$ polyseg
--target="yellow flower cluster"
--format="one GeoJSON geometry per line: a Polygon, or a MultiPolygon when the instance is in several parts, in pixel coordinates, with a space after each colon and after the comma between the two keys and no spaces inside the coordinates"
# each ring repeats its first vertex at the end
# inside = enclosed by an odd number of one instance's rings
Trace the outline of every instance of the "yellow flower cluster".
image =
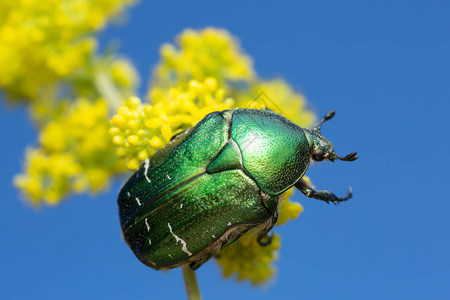
{"type": "Polygon", "coordinates": [[[21,189],[34,206],[39,206],[43,200],[47,205],[53,205],[58,204],[61,198],[70,191],[75,192],[82,190],[82,183],[77,181],[77,175],[81,173],[81,167],[76,161],[75,157],[69,153],[59,153],[52,155],[48,155],[41,149],[28,149],[26,156],[26,174],[17,175],[14,181],[16,186],[21,189]]]}
{"type": "MultiPolygon", "coordinates": [[[[108,111],[110,115],[114,114],[120,104],[125,99],[135,94],[136,87],[139,81],[138,75],[132,64],[125,59],[114,57],[95,62],[95,71],[91,70],[83,70],[83,72],[93,72],[90,75],[86,74],[78,77],[76,82],[71,81],[75,86],[70,87],[77,93],[76,98],[95,99],[100,97],[107,100],[108,111]]],[[[37,99],[29,104],[29,110],[34,120],[41,126],[45,125],[61,115],[66,107],[71,101],[67,97],[63,97],[67,100],[62,101],[58,97],[54,98],[50,97],[41,98],[37,99]]],[[[69,94],[70,98],[75,97],[69,94]]]]}
{"type": "Polygon", "coordinates": [[[96,40],[90,34],[95,31],[102,29],[108,19],[120,13],[124,7],[130,5],[134,0],[42,0],[38,1],[30,0],[1,0],[0,8],[0,85],[7,93],[10,98],[19,98],[23,100],[34,100],[39,96],[44,97],[49,94],[54,82],[69,75],[75,70],[83,66],[96,48],[96,40]]]}
{"type": "Polygon", "coordinates": [[[261,247],[256,240],[256,235],[251,232],[248,232],[237,241],[220,251],[216,256],[216,260],[222,268],[223,277],[227,278],[234,275],[238,281],[249,280],[253,285],[262,284],[274,275],[275,269],[272,264],[278,257],[277,251],[280,247],[280,236],[274,233],[271,243],[265,247],[261,247]]]}
{"type": "Polygon", "coordinates": [[[314,113],[306,109],[306,101],[303,95],[296,93],[283,79],[276,79],[271,81],[259,81],[249,86],[249,88],[241,91],[235,92],[234,96],[236,100],[237,106],[241,107],[258,108],[258,109],[267,108],[286,117],[301,127],[311,126],[315,119],[314,113]]]}
{"type": "Polygon", "coordinates": [[[165,44],[161,47],[161,59],[156,68],[150,94],[150,100],[155,89],[159,91],[173,87],[186,86],[191,79],[202,81],[209,76],[215,78],[220,86],[226,90],[228,95],[234,99],[236,107],[259,108],[268,108],[285,116],[300,126],[309,126],[313,123],[315,115],[306,109],[306,101],[302,95],[296,92],[282,79],[267,81],[260,80],[253,69],[252,59],[243,52],[236,39],[225,30],[213,28],[207,28],[202,30],[196,31],[189,29],[184,31],[178,38],[177,45],[165,44]],[[232,84],[234,81],[241,81],[243,84],[232,84]]]}
{"type": "Polygon", "coordinates": [[[297,218],[299,214],[303,211],[303,208],[299,203],[290,201],[290,197],[292,196],[294,192],[294,188],[291,188],[281,195],[281,204],[279,208],[279,216],[276,225],[281,225],[286,224],[288,220],[295,219],[297,218]]]}
{"type": "Polygon", "coordinates": [[[201,81],[208,77],[214,77],[222,87],[228,81],[243,80],[248,81],[253,79],[255,75],[252,66],[252,60],[248,55],[244,54],[235,38],[230,35],[227,31],[214,28],[207,28],[200,31],[196,31],[189,29],[185,30],[178,38],[178,47],[170,44],[164,44],[161,48],[161,61],[156,68],[155,77],[155,84],[163,87],[172,86],[183,86],[193,79],[201,81]]]}
{"type": "Polygon", "coordinates": [[[78,193],[86,191],[94,192],[105,188],[108,184],[110,176],[123,170],[123,164],[115,157],[113,145],[109,138],[108,106],[104,100],[98,100],[94,104],[84,99],[78,99],[75,103],[64,106],[60,115],[44,127],[39,137],[40,149],[32,149],[28,151],[26,156],[25,173],[15,177],[15,185],[22,190],[35,206],[45,203],[49,205],[54,205],[60,202],[62,198],[71,193],[78,193]]]}
{"type": "Polygon", "coordinates": [[[223,110],[231,108],[234,100],[225,97],[225,91],[217,86],[217,81],[213,78],[206,78],[202,83],[191,79],[187,89],[171,89],[166,93],[162,90],[154,89],[152,95],[153,105],[143,103],[136,97],[129,98],[111,120],[113,126],[110,131],[114,145],[118,146],[116,153],[118,157],[127,159],[127,167],[131,170],[138,168],[140,163],[155,153],[155,151],[169,142],[172,136],[194,125],[212,111],[223,110]]]}

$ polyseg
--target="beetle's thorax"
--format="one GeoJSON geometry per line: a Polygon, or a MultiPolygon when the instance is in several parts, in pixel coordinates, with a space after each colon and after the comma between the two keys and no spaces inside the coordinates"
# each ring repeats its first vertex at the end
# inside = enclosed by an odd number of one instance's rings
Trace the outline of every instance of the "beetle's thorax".
{"type": "Polygon", "coordinates": [[[242,167],[252,178],[256,182],[263,192],[274,196],[280,194],[292,186],[304,173],[309,165],[308,142],[302,129],[287,119],[270,111],[266,110],[239,109],[234,112],[232,118],[231,136],[242,156],[242,167]]]}

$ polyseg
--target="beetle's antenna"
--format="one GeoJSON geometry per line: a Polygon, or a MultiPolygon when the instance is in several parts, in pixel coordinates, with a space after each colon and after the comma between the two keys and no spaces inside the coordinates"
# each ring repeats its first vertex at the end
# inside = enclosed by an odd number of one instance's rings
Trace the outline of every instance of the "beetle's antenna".
{"type": "Polygon", "coordinates": [[[321,128],[320,127],[324,122],[329,120],[334,117],[335,113],[335,112],[336,111],[332,110],[326,114],[321,120],[314,128],[315,130],[320,131],[321,128]]]}
{"type": "Polygon", "coordinates": [[[341,157],[336,154],[336,158],[337,158],[343,161],[353,161],[357,159],[359,157],[355,156],[357,155],[357,152],[353,152],[348,154],[344,157],[341,157]]]}

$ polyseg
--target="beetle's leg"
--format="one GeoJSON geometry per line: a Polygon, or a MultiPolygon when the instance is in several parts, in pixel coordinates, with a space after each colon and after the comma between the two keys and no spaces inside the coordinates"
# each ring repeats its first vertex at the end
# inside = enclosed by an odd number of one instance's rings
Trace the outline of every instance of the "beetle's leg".
{"type": "Polygon", "coordinates": [[[269,234],[272,229],[278,218],[278,212],[275,212],[274,214],[259,232],[257,236],[257,241],[260,246],[267,246],[271,244],[273,238],[273,234],[269,234]]]}
{"type": "Polygon", "coordinates": [[[332,202],[336,204],[340,202],[345,201],[351,198],[352,197],[352,193],[351,186],[349,192],[346,197],[338,198],[336,195],[329,191],[316,191],[312,186],[302,179],[300,179],[295,185],[295,187],[301,191],[305,196],[327,202],[327,203],[332,202]]]}
{"type": "Polygon", "coordinates": [[[273,239],[273,234],[274,233],[270,232],[269,233],[263,236],[258,235],[257,240],[258,244],[263,247],[270,245],[273,239]]]}

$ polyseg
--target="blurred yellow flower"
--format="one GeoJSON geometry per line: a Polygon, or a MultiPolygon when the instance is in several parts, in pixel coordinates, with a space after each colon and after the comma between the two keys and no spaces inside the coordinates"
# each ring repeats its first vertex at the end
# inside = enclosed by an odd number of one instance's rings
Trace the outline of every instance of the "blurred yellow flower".
{"type": "Polygon", "coordinates": [[[278,234],[274,234],[271,242],[267,247],[261,247],[256,240],[256,235],[251,232],[248,232],[235,242],[222,250],[216,255],[216,260],[222,268],[223,277],[235,276],[238,281],[248,280],[255,285],[262,284],[265,282],[275,274],[275,270],[273,263],[278,257],[277,251],[280,247],[280,237],[278,234]]]}
{"type": "Polygon", "coordinates": [[[310,126],[316,117],[313,112],[307,110],[305,98],[301,94],[297,93],[282,79],[267,81],[260,80],[253,69],[251,58],[242,51],[236,39],[225,30],[213,28],[207,28],[202,30],[196,31],[189,29],[184,31],[178,38],[178,45],[166,44],[161,47],[161,60],[157,66],[150,88],[150,101],[152,101],[152,95],[156,94],[166,97],[169,89],[175,87],[185,87],[191,80],[202,81],[208,76],[216,79],[218,85],[226,91],[228,96],[234,99],[236,107],[258,108],[262,109],[267,108],[283,115],[300,126],[310,126]],[[241,81],[241,85],[232,83],[237,80],[241,81]]]}
{"type": "Polygon", "coordinates": [[[1,0],[0,6],[0,85],[11,99],[18,98],[22,100],[34,100],[39,96],[47,95],[54,90],[54,82],[69,75],[75,70],[84,66],[88,58],[96,48],[96,40],[90,34],[103,28],[107,20],[117,15],[127,6],[131,4],[134,0],[107,0],[103,1],[95,0],[43,0],[39,1],[25,0],[1,0]]]}
{"type": "Polygon", "coordinates": [[[213,28],[205,28],[207,29],[196,31],[189,29],[185,30],[179,37],[177,42],[177,46],[170,44],[164,44],[161,48],[161,61],[156,68],[153,85],[165,88],[177,86],[184,86],[192,79],[202,81],[208,77],[214,77],[220,86],[225,86],[227,81],[245,80],[248,81],[253,79],[255,75],[252,65],[252,59],[242,51],[236,39],[225,30],[213,28]]]}
{"type": "Polygon", "coordinates": [[[26,157],[26,174],[17,175],[14,180],[15,185],[24,192],[33,205],[38,206],[44,202],[48,205],[53,205],[58,204],[61,198],[70,192],[77,192],[80,188],[80,183],[77,177],[82,171],[82,167],[76,162],[76,158],[69,153],[56,153],[52,155],[48,155],[41,149],[28,149],[26,157]]]}
{"type": "Polygon", "coordinates": [[[114,148],[108,134],[109,129],[108,110],[107,103],[103,100],[98,100],[94,103],[82,98],[72,104],[66,105],[61,114],[43,128],[39,136],[40,148],[29,150],[26,157],[25,173],[17,176],[14,182],[31,201],[35,206],[44,203],[52,205],[60,202],[62,198],[72,193],[78,193],[86,191],[98,191],[106,187],[111,176],[124,170],[123,165],[114,154],[114,148]]]}
{"type": "Polygon", "coordinates": [[[267,108],[286,117],[301,127],[307,127],[312,125],[315,119],[315,114],[306,108],[306,100],[304,96],[294,91],[284,80],[279,78],[271,81],[258,81],[253,84],[249,85],[249,88],[237,91],[233,95],[236,101],[238,107],[267,108]]]}

